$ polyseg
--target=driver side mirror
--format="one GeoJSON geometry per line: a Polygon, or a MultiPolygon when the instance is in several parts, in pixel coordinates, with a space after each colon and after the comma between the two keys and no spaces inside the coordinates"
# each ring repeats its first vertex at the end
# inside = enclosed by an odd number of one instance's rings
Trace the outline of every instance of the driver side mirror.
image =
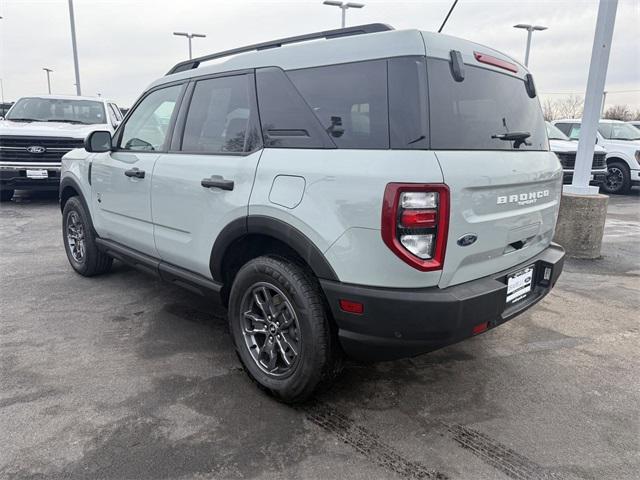
{"type": "Polygon", "coordinates": [[[110,151],[112,150],[112,138],[110,132],[101,130],[91,132],[85,139],[84,142],[84,148],[87,152],[94,153],[100,153],[110,151]]]}

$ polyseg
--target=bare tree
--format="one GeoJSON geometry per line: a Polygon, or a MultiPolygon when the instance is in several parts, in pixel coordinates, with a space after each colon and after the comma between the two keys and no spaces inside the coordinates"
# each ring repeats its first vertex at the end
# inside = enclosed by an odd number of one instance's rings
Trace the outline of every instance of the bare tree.
{"type": "Polygon", "coordinates": [[[633,116],[632,120],[640,120],[640,109],[637,109],[633,116]]]}
{"type": "Polygon", "coordinates": [[[555,101],[548,97],[544,101],[542,105],[544,119],[547,121],[552,121],[559,117],[557,116],[555,101]]]}
{"type": "Polygon", "coordinates": [[[584,107],[584,98],[579,95],[572,95],[559,99],[555,103],[555,112],[559,118],[581,118],[584,107]]]}
{"type": "Polygon", "coordinates": [[[614,105],[610,107],[606,110],[604,114],[604,118],[609,119],[627,121],[631,120],[633,118],[633,114],[630,109],[628,105],[614,105]]]}

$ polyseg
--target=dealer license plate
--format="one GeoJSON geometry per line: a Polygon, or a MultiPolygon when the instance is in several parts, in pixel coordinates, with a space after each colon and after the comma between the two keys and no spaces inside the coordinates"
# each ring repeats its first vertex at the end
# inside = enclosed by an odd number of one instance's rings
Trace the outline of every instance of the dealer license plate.
{"type": "Polygon", "coordinates": [[[27,168],[26,173],[27,178],[34,179],[47,179],[48,177],[48,171],[43,169],[28,169],[27,168]]]}
{"type": "Polygon", "coordinates": [[[506,302],[510,304],[516,303],[526,297],[528,293],[532,290],[534,267],[530,266],[526,268],[508,276],[507,285],[507,295],[506,302]]]}

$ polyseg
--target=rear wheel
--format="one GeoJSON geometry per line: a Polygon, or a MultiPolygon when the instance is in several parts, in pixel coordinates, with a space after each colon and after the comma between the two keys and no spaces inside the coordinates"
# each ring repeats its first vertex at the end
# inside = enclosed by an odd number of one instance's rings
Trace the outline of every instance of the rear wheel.
{"type": "Polygon", "coordinates": [[[89,217],[82,203],[78,197],[72,197],[66,203],[63,210],[63,240],[68,260],[75,271],[84,276],[93,276],[108,272],[111,268],[113,259],[98,249],[95,240],[95,235],[89,221],[89,217]]]}
{"type": "Polygon", "coordinates": [[[604,183],[602,184],[602,188],[606,193],[613,194],[624,194],[629,192],[631,185],[630,171],[627,165],[621,162],[612,162],[608,164],[606,177],[604,183]]]}
{"type": "Polygon", "coordinates": [[[229,305],[229,318],[231,334],[239,357],[250,377],[262,387],[281,400],[290,403],[301,402],[309,396],[321,382],[330,380],[339,372],[340,354],[331,327],[317,280],[302,267],[280,257],[259,257],[249,262],[240,269],[232,286],[229,305]]]}
{"type": "Polygon", "coordinates": [[[10,201],[12,198],[14,194],[14,189],[7,189],[3,187],[0,187],[0,201],[5,202],[10,201]]]}

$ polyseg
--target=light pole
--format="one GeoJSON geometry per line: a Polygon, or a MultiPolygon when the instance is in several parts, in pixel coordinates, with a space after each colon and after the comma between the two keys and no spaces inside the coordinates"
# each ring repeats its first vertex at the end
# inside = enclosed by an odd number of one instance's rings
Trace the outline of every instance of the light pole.
{"type": "Polygon", "coordinates": [[[48,93],[51,94],[51,90],[50,73],[54,72],[53,71],[52,69],[45,67],[41,68],[46,72],[48,89],[48,93]]]}
{"type": "Polygon", "coordinates": [[[513,27],[527,30],[527,41],[524,64],[528,67],[528,64],[530,49],[532,34],[533,31],[542,31],[547,29],[549,27],[540,26],[536,25],[522,24],[518,24],[513,27]]]}
{"type": "Polygon", "coordinates": [[[174,35],[179,36],[184,36],[188,38],[189,52],[189,59],[192,59],[192,38],[204,38],[207,36],[204,34],[193,33],[181,32],[173,32],[174,35]]]}
{"type": "Polygon", "coordinates": [[[351,2],[346,2],[330,0],[326,0],[322,3],[325,5],[340,7],[341,11],[341,27],[345,29],[346,21],[346,10],[350,8],[363,8],[366,4],[351,2]]]}
{"type": "Polygon", "coordinates": [[[4,96],[3,83],[3,79],[0,78],[0,100],[3,105],[4,103],[4,96]]]}
{"type": "Polygon", "coordinates": [[[75,83],[77,95],[80,96],[81,94],[81,89],[79,69],[76,37],[75,26],[74,12],[73,5],[73,0],[68,0],[71,34],[73,54],[74,59],[75,77],[76,81],[75,83]]]}

